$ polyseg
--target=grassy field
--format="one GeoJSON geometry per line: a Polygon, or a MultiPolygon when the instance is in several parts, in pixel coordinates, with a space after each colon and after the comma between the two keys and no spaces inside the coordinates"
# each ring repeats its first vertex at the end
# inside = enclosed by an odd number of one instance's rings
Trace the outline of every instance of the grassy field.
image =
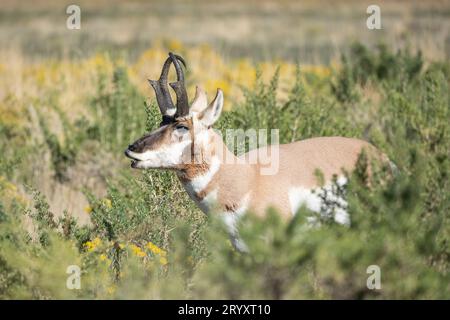
{"type": "Polygon", "coordinates": [[[63,57],[78,58],[87,56],[104,49],[115,55],[124,55],[132,60],[157,42],[163,40],[177,40],[188,46],[207,44],[216,49],[222,56],[235,58],[248,57],[259,60],[271,60],[275,58],[306,63],[328,63],[339,56],[342,51],[346,51],[351,42],[358,41],[372,47],[383,41],[395,50],[407,44],[414,49],[421,49],[426,58],[440,59],[449,58],[450,1],[446,0],[422,1],[377,1],[382,13],[382,30],[373,31],[366,28],[366,9],[373,1],[344,0],[338,1],[327,0],[301,1],[249,0],[243,1],[235,0],[225,1],[187,0],[119,1],[115,0],[77,1],[81,9],[82,21],[81,30],[73,31],[65,28],[66,17],[65,10],[70,1],[47,0],[25,1],[3,0],[0,12],[0,43],[2,48],[18,48],[29,57],[63,57]]]}
{"type": "Polygon", "coordinates": [[[141,2],[79,1],[82,12],[82,30],[66,30],[66,5],[59,1],[16,2],[2,1],[0,16],[0,298],[53,299],[64,298],[111,299],[220,298],[325,299],[450,298],[450,153],[450,104],[449,95],[450,67],[449,2],[380,1],[383,30],[371,31],[365,27],[367,3],[356,1],[279,1],[163,1],[141,2]],[[397,165],[400,173],[390,180],[381,166],[376,171],[369,191],[365,186],[364,157],[350,181],[348,194],[352,224],[346,228],[324,218],[322,229],[305,228],[304,217],[308,214],[303,208],[292,222],[281,221],[275,213],[262,220],[249,216],[242,221],[242,235],[252,254],[240,255],[233,249],[219,221],[206,217],[195,207],[171,172],[132,171],[122,152],[128,144],[158,125],[161,117],[146,79],[156,79],[168,51],[178,52],[188,61],[187,82],[191,98],[196,84],[204,86],[210,97],[218,86],[225,91],[225,111],[217,128],[279,128],[281,143],[317,136],[338,135],[366,139],[384,151],[397,165]],[[368,266],[377,265],[381,270],[382,290],[369,290],[366,285],[368,266]],[[68,265],[81,267],[81,290],[69,290],[66,285],[68,265]]]}

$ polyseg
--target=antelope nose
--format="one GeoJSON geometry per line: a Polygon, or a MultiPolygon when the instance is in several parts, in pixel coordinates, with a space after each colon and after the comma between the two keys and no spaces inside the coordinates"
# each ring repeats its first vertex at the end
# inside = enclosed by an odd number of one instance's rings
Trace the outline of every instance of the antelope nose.
{"type": "Polygon", "coordinates": [[[132,144],[128,146],[128,150],[131,151],[135,151],[136,149],[135,145],[133,144],[132,144]]]}
{"type": "Polygon", "coordinates": [[[134,151],[135,147],[132,146],[134,145],[129,145],[128,147],[124,152],[125,156],[130,157],[129,153],[134,151]]]}

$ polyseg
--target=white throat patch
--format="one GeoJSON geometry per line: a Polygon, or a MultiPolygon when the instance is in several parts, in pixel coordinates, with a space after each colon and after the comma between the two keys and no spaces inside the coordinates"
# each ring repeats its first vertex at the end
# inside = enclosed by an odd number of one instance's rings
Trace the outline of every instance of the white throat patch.
{"type": "Polygon", "coordinates": [[[200,201],[198,201],[197,195],[204,190],[209,184],[213,178],[220,168],[221,163],[218,157],[212,157],[209,168],[207,172],[201,175],[195,177],[187,182],[183,183],[184,188],[188,194],[196,203],[204,213],[208,213],[214,205],[217,200],[218,189],[215,189],[210,192],[200,201]]]}
{"type": "Polygon", "coordinates": [[[198,193],[204,190],[208,185],[214,176],[218,171],[221,165],[220,161],[218,157],[212,157],[210,164],[209,170],[205,173],[194,178],[185,184],[187,185],[196,193],[198,193]]]}

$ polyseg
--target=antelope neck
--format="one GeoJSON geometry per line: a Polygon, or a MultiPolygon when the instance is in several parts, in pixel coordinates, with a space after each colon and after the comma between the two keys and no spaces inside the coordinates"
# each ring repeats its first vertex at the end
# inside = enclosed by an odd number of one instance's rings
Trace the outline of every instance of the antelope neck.
{"type": "MultiPolygon", "coordinates": [[[[213,152],[209,153],[211,154],[210,158],[199,163],[194,163],[190,164],[181,170],[177,171],[178,177],[193,200],[197,201],[201,201],[207,196],[218,192],[220,185],[218,177],[224,165],[221,161],[225,158],[220,155],[219,148],[226,152],[230,153],[226,146],[220,138],[220,137],[214,134],[209,142],[208,147],[214,148],[213,152]]],[[[229,154],[227,158],[231,158],[229,154]]]]}
{"type": "Polygon", "coordinates": [[[218,157],[212,157],[211,161],[200,164],[195,164],[186,168],[183,173],[179,173],[179,177],[181,181],[184,185],[190,189],[189,192],[191,196],[195,196],[196,200],[201,200],[217,185],[217,181],[215,181],[215,177],[221,167],[221,163],[218,157]]]}

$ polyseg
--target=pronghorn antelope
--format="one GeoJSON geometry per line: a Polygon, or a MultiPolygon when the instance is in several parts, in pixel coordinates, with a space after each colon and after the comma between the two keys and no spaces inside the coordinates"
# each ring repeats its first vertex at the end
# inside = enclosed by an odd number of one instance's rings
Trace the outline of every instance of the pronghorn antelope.
{"type": "MultiPolygon", "coordinates": [[[[170,53],[164,64],[159,80],[148,80],[154,89],[162,117],[160,127],[131,144],[125,152],[126,156],[132,159],[131,167],[140,169],[153,168],[174,170],[189,195],[204,213],[217,212],[222,216],[229,229],[232,242],[238,250],[245,251],[245,244],[239,240],[236,225],[238,218],[247,211],[263,216],[268,207],[273,207],[286,217],[292,216],[302,205],[313,211],[320,212],[324,200],[321,194],[331,187],[333,177],[338,177],[337,183],[342,185],[347,183],[343,171],[351,172],[363,148],[381,155],[373,146],[362,140],[340,137],[321,137],[280,145],[277,150],[279,162],[278,171],[272,175],[260,175],[261,164],[240,162],[246,155],[237,157],[227,148],[220,135],[213,130],[212,126],[218,119],[221,113],[224,100],[222,91],[218,89],[215,98],[208,104],[205,92],[197,86],[195,97],[190,107],[184,83],[184,76],[181,64],[186,65],[180,56],[170,53]],[[177,81],[170,84],[176,94],[176,107],[172,102],[168,86],[168,73],[172,62],[176,69],[177,81]],[[320,170],[325,181],[324,185],[318,181],[316,170],[320,170]],[[223,161],[229,158],[236,161],[223,161]]],[[[349,224],[349,218],[346,212],[346,203],[343,198],[333,200],[340,205],[334,212],[334,218],[338,223],[349,224]]],[[[257,153],[259,149],[248,152],[247,156],[257,153]]]]}

